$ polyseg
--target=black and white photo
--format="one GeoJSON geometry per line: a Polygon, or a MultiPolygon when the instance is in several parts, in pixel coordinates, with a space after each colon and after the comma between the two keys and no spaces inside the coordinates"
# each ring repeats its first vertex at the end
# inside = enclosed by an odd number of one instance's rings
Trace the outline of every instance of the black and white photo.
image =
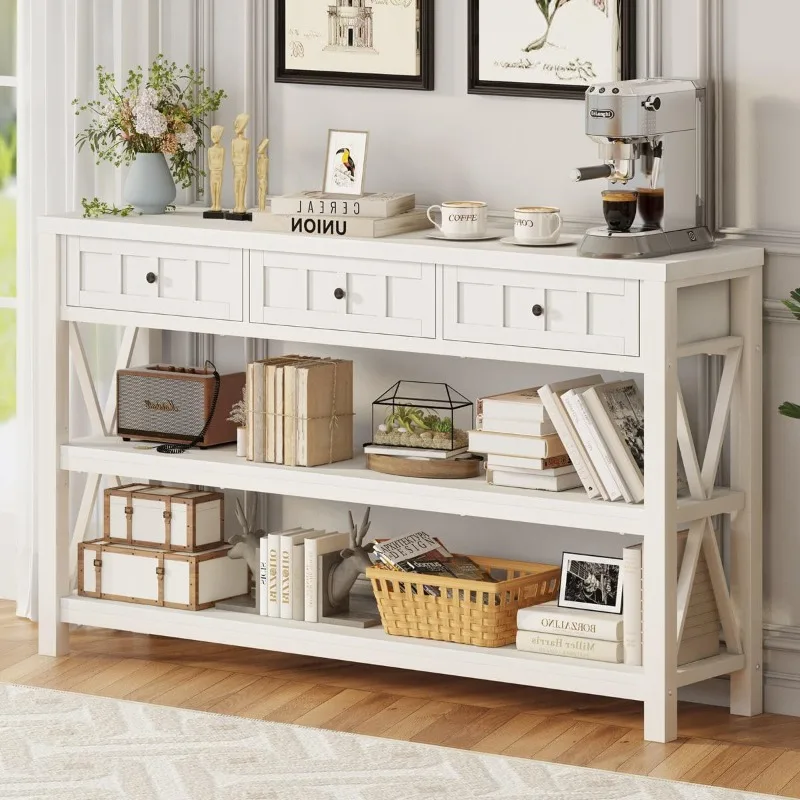
{"type": "Polygon", "coordinates": [[[623,589],[621,578],[622,559],[564,552],[562,560],[561,580],[558,605],[565,608],[621,613],[623,589]]]}

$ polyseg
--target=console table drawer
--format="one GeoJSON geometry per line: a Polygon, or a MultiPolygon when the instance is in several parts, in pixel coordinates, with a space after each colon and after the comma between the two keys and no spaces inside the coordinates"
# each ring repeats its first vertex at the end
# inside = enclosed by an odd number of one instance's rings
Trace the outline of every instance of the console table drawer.
{"type": "Polygon", "coordinates": [[[445,339],[463,341],[609,354],[639,355],[639,282],[632,280],[447,266],[443,268],[443,335],[445,339]]]}
{"type": "Polygon", "coordinates": [[[334,330],[431,338],[435,337],[436,301],[435,265],[365,259],[344,259],[326,256],[260,252],[250,251],[250,322],[299,327],[326,328],[334,330]]]}
{"type": "Polygon", "coordinates": [[[159,244],[77,237],[69,237],[67,241],[66,276],[66,302],[69,306],[237,321],[243,321],[243,259],[241,250],[159,244]]]}

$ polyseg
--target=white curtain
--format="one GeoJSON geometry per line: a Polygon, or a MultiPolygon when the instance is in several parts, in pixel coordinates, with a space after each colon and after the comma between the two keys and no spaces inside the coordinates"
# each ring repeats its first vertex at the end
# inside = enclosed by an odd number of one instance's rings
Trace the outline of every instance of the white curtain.
{"type": "MultiPolygon", "coordinates": [[[[131,66],[148,64],[161,48],[160,0],[20,0],[20,87],[18,105],[19,133],[19,244],[18,383],[21,438],[19,473],[21,502],[17,562],[17,614],[35,620],[37,611],[37,546],[34,540],[36,501],[33,491],[33,469],[36,369],[32,356],[33,333],[36,322],[36,287],[39,281],[53,280],[46,272],[52,265],[37,265],[36,224],[37,216],[80,210],[80,198],[96,196],[120,205],[123,173],[106,164],[96,167],[91,152],[77,153],[73,138],[85,121],[75,117],[71,100],[92,98],[96,87],[95,68],[100,64],[113,71],[121,82],[131,66]]],[[[110,386],[119,331],[113,328],[85,326],[82,332],[100,393],[110,386]]],[[[78,435],[88,431],[82,406],[71,397],[72,431],[78,435]]],[[[79,497],[82,480],[74,480],[73,492],[79,497]]]]}

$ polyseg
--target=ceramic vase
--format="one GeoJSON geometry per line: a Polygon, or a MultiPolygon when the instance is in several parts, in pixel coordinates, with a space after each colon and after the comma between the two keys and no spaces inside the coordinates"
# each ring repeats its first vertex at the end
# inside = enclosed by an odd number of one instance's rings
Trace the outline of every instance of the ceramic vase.
{"type": "Polygon", "coordinates": [[[236,453],[237,457],[246,457],[247,453],[247,429],[243,427],[239,427],[237,430],[236,453]]]}
{"type": "Polygon", "coordinates": [[[176,197],[176,187],[164,155],[160,153],[139,153],[131,165],[124,185],[123,196],[124,202],[131,205],[143,214],[164,214],[167,206],[173,203],[176,197]]]}

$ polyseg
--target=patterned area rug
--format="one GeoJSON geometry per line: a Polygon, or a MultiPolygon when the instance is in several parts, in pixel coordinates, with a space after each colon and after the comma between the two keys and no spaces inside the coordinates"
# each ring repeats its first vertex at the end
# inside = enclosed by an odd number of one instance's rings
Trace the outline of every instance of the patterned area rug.
{"type": "Polygon", "coordinates": [[[392,800],[490,798],[500,800],[750,800],[764,796],[585,769],[266,722],[13,685],[0,685],[0,798],[46,798],[52,800],[392,800]]]}

